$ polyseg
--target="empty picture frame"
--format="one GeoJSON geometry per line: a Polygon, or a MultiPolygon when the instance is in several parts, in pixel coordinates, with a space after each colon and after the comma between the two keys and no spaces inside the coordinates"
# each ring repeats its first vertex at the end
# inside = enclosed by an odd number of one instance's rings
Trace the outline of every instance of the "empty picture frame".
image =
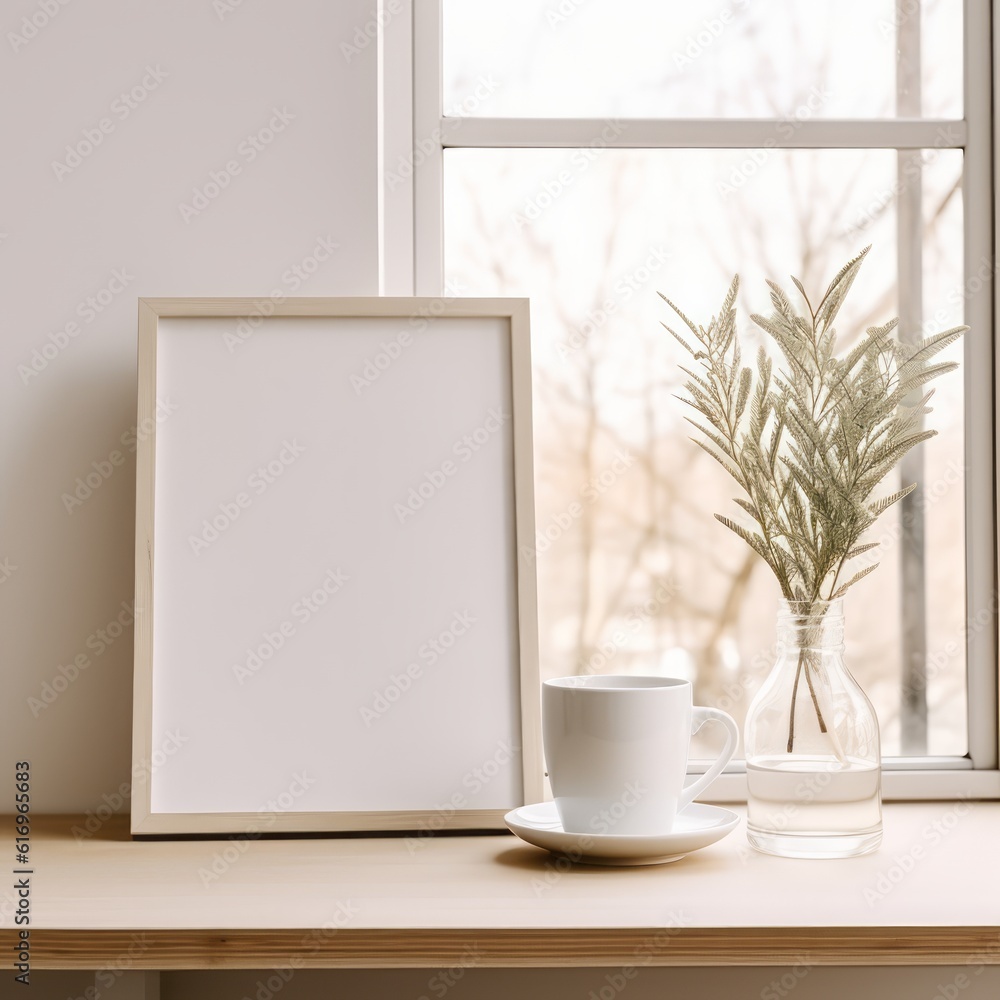
{"type": "Polygon", "coordinates": [[[304,299],[142,299],[139,304],[136,590],[132,827],[133,834],[249,834],[357,830],[501,829],[504,811],[542,798],[534,547],[528,303],[524,299],[312,298],[304,299]]]}

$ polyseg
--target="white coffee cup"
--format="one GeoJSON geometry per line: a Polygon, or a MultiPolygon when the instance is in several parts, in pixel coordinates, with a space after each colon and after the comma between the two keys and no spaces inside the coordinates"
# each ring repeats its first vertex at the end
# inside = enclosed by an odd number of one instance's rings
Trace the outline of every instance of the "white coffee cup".
{"type": "Polygon", "coordinates": [[[677,814],[713,781],[733,757],[738,741],[738,728],[732,717],[720,710],[692,705],[692,683],[681,679],[625,675],[605,676],[568,676],[543,683],[543,741],[548,773],[559,816],[567,833],[660,835],[671,831],[677,814]],[[725,747],[707,772],[684,788],[691,737],[708,721],[722,722],[727,731],[725,747]]]}

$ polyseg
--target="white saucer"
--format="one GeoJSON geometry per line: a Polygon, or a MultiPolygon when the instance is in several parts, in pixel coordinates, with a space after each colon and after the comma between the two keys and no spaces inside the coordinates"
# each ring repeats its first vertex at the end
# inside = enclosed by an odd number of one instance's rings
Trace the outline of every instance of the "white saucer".
{"type": "Polygon", "coordinates": [[[679,860],[688,854],[717,842],[733,830],[739,822],[739,815],[727,809],[695,802],[678,814],[671,833],[655,835],[576,834],[564,832],[554,801],[516,808],[505,815],[505,822],[512,832],[528,843],[582,863],[616,866],[636,866],[661,864],[679,860]]]}

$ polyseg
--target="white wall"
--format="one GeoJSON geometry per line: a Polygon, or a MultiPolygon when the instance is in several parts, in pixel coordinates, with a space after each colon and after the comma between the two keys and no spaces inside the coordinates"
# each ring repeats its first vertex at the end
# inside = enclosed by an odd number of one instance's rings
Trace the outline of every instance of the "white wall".
{"type": "Polygon", "coordinates": [[[37,0],[7,0],[0,13],[0,94],[4,138],[0,158],[0,471],[0,560],[2,633],[0,762],[31,759],[37,811],[83,811],[114,795],[130,774],[132,630],[104,649],[99,633],[132,603],[134,456],[120,438],[134,426],[136,297],[161,295],[374,294],[377,290],[376,48],[373,42],[347,60],[341,49],[370,18],[374,0],[161,0],[68,0],[25,44],[22,18],[40,15],[37,0]],[[116,450],[126,459],[83,503],[68,510],[63,497],[116,450]],[[206,208],[185,220],[180,207],[232,161],[239,170],[206,208]],[[337,242],[340,248],[297,289],[286,271],[307,257],[320,237],[337,242]],[[65,151],[102,126],[105,134],[79,162],[65,151]],[[85,302],[110,284],[117,292],[99,314],[85,302]],[[57,677],[80,655],[89,663],[70,684],[57,677]],[[58,352],[50,338],[75,320],[77,331],[58,352]],[[245,141],[272,121],[283,130],[260,138],[258,151],[245,141]],[[118,97],[136,86],[148,91],[132,108],[118,97]],[[42,701],[45,683],[65,686],[52,703],[42,701]],[[47,350],[53,356],[31,370],[33,352],[47,350]]]}

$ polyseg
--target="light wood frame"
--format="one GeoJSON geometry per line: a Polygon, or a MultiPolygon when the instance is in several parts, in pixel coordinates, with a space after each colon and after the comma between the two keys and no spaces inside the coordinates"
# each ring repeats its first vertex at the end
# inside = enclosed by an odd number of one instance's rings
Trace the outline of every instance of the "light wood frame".
{"type": "MultiPolygon", "coordinates": [[[[268,317],[361,318],[498,318],[509,323],[512,422],[513,484],[514,557],[520,679],[521,775],[524,802],[512,802],[508,808],[543,798],[540,720],[536,582],[533,558],[534,530],[530,352],[528,300],[512,298],[477,299],[346,297],[342,298],[289,298],[270,302],[268,317]]],[[[154,428],[137,446],[135,581],[135,650],[133,708],[133,776],[131,830],[133,835],[242,834],[260,835],[260,816],[252,812],[153,812],[151,776],[147,763],[153,759],[154,546],[158,329],[161,319],[260,317],[259,300],[244,298],[148,298],[139,300],[137,426],[154,428]]],[[[264,833],[465,829],[505,829],[502,819],[505,809],[460,809],[449,815],[436,809],[324,812],[290,811],[271,816],[264,833]]]]}

